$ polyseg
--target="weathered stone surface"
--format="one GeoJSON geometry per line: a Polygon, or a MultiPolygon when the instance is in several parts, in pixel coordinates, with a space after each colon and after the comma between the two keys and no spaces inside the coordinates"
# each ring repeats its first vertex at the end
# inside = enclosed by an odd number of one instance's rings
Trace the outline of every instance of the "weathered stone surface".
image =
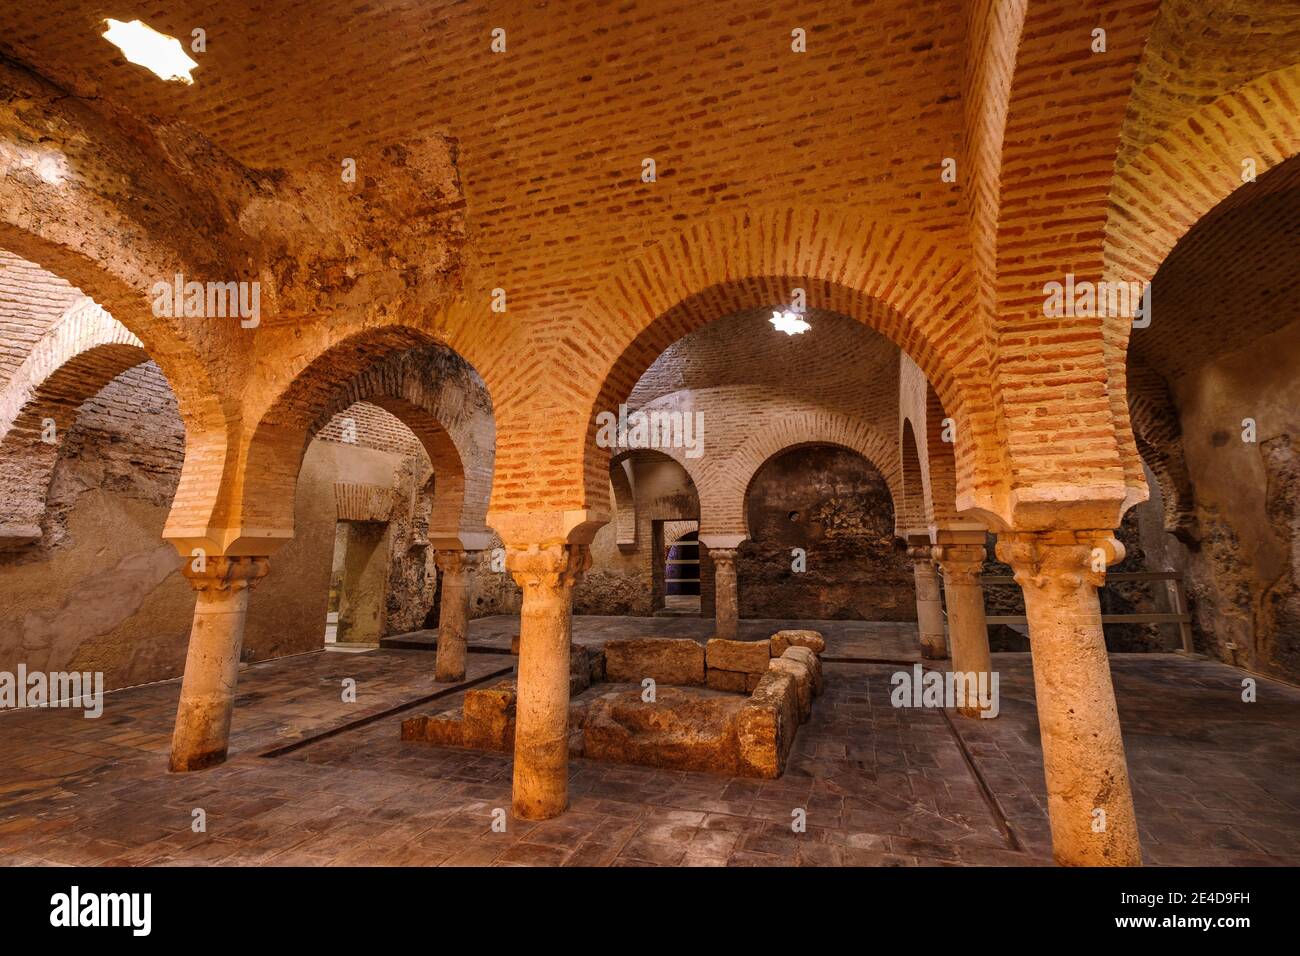
{"type": "Polygon", "coordinates": [[[660,687],[653,703],[642,701],[640,689],[609,693],[591,703],[584,729],[584,753],[587,758],[626,762],[661,767],[729,774],[740,772],[735,720],[747,702],[738,697],[704,696],[671,687],[660,687]]]}
{"type": "Polygon", "coordinates": [[[753,676],[742,672],[721,670],[714,668],[708,668],[706,678],[706,683],[708,687],[715,690],[748,693],[750,689],[749,683],[753,676]]]}
{"type": "Polygon", "coordinates": [[[794,679],[797,693],[799,719],[800,723],[805,723],[810,718],[813,694],[813,677],[807,664],[794,658],[782,657],[769,660],[769,669],[775,672],[788,675],[794,679]]]}
{"type": "Polygon", "coordinates": [[[462,717],[457,711],[447,711],[436,715],[425,715],[403,720],[401,726],[401,740],[406,741],[419,741],[444,746],[464,746],[462,717]]]}
{"type": "Polygon", "coordinates": [[[812,691],[814,696],[822,694],[823,684],[823,677],[821,661],[819,657],[809,649],[802,647],[791,647],[786,649],[781,658],[795,661],[804,665],[809,671],[812,681],[812,691]]]}
{"type": "Polygon", "coordinates": [[[490,688],[469,690],[465,694],[463,712],[464,716],[463,745],[471,748],[488,750],[507,751],[513,748],[515,729],[515,710],[517,695],[514,681],[504,681],[490,688]]]}
{"type": "MultiPolygon", "coordinates": [[[[517,681],[507,680],[486,689],[467,691],[463,710],[449,710],[436,715],[428,715],[403,720],[401,727],[401,739],[434,743],[446,746],[458,746],[508,752],[514,745],[517,681]]],[[[572,701],[569,706],[570,754],[581,755],[581,736],[590,704],[585,701],[572,701]],[[578,750],[574,751],[574,734],[578,738],[578,750]]]]}
{"type": "Polygon", "coordinates": [[[781,775],[798,726],[798,696],[793,678],[785,673],[768,672],[760,681],[749,701],[745,703],[736,720],[741,775],[774,779],[781,775]]]}
{"type": "Polygon", "coordinates": [[[622,616],[653,616],[654,610],[647,580],[636,574],[607,568],[597,568],[586,574],[574,594],[574,613],[622,616]]]}
{"type": "Polygon", "coordinates": [[[771,654],[769,641],[750,642],[715,638],[709,640],[706,650],[706,660],[708,668],[738,672],[760,674],[766,671],[771,654]]]}
{"type": "Polygon", "coordinates": [[[775,633],[770,639],[772,657],[780,657],[788,647],[795,646],[808,648],[819,655],[825,651],[825,641],[821,633],[813,630],[783,630],[775,633]]]}
{"type": "Polygon", "coordinates": [[[657,684],[680,685],[703,685],[705,681],[705,652],[703,647],[694,641],[686,639],[648,639],[611,640],[605,644],[605,665],[606,679],[612,683],[639,683],[647,677],[654,679],[657,684]]]}
{"type": "MultiPolygon", "coordinates": [[[[910,561],[894,545],[894,500],[887,482],[879,470],[861,456],[842,447],[813,445],[789,450],[768,460],[753,476],[744,497],[751,539],[740,548],[737,565],[741,617],[795,620],[836,620],[901,621],[913,619],[917,609],[912,598],[910,561]],[[806,572],[797,574],[798,587],[791,587],[791,551],[802,548],[811,558],[806,572]],[[795,510],[799,520],[788,517],[795,510]]],[[[823,355],[825,368],[838,368],[841,358],[823,355]]]]}
{"type": "Polygon", "coordinates": [[[520,651],[520,635],[516,634],[511,637],[510,653],[515,656],[518,656],[520,651]]]}
{"type": "Polygon", "coordinates": [[[573,696],[587,689],[591,683],[591,666],[589,651],[581,645],[571,645],[570,650],[570,695],[573,696]]]}
{"type": "Polygon", "coordinates": [[[598,683],[602,683],[606,681],[605,667],[605,655],[603,650],[588,649],[588,659],[590,668],[589,673],[590,683],[594,684],[598,683]]]}
{"type": "Polygon", "coordinates": [[[570,729],[568,736],[568,755],[571,757],[583,757],[585,752],[584,732],[580,729],[570,729]]]}
{"type": "Polygon", "coordinates": [[[585,724],[590,706],[590,701],[571,701],[569,707],[569,726],[571,730],[576,729],[580,730],[585,724]]]}

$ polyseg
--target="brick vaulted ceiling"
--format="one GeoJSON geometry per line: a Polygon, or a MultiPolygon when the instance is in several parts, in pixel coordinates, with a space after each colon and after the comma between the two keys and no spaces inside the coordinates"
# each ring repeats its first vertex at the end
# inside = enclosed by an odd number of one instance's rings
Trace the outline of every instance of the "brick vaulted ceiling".
{"type": "MultiPolygon", "coordinates": [[[[90,3],[52,0],[39,4],[8,4],[0,17],[0,48],[78,94],[101,99],[149,119],[186,122],[249,167],[337,169],[342,159],[428,133],[451,138],[479,255],[488,260],[536,242],[601,245],[621,257],[645,238],[636,223],[673,224],[674,209],[737,201],[831,203],[870,195],[873,215],[906,219],[961,240],[956,191],[932,188],[940,158],[959,152],[965,0],[877,0],[851,5],[613,0],[563,3],[291,0],[90,3]],[[182,39],[201,27],[208,41],[192,86],[161,83],[144,69],[126,63],[100,35],[107,16],[140,19],[182,39]],[[805,27],[813,56],[788,56],[792,27],[805,27]],[[638,181],[642,158],[658,161],[662,189],[638,181]],[[509,56],[489,52],[491,30],[506,29],[509,56]],[[771,180],[751,175],[755,165],[773,168],[771,180]],[[556,231],[552,216],[573,222],[556,231]]],[[[1119,151],[1120,163],[1197,105],[1295,58],[1300,31],[1294,0],[1167,0],[1156,20],[1136,78],[1119,151]]]]}
{"type": "MultiPolygon", "coordinates": [[[[384,167],[383,152],[423,139],[441,138],[447,160],[403,168],[417,180],[430,165],[455,181],[443,191],[464,221],[451,229],[434,220],[384,248],[388,258],[373,264],[362,255],[404,218],[402,176],[325,195],[321,223],[363,221],[354,231],[318,230],[283,230],[304,256],[342,270],[352,257],[396,288],[416,259],[435,259],[427,289],[449,276],[447,295],[510,288],[510,314],[498,323],[449,321],[458,347],[493,386],[505,433],[538,436],[559,420],[567,430],[542,453],[521,438],[503,444],[501,466],[528,478],[500,485],[501,502],[523,511],[582,504],[566,483],[584,417],[602,378],[627,388],[663,348],[699,318],[675,313],[622,360],[620,316],[648,304],[661,316],[671,311],[680,272],[726,279],[738,256],[776,274],[789,245],[826,268],[861,269],[857,249],[885,250],[862,283],[873,295],[905,299],[919,330],[907,343],[958,416],[971,415],[972,447],[984,455],[995,444],[975,347],[943,332],[962,309],[958,269],[972,259],[969,180],[942,182],[942,158],[965,155],[968,132],[998,118],[965,115],[987,86],[1010,83],[1014,130],[1030,129],[1046,150],[1079,134],[1076,103],[1091,95],[1082,73],[1063,71],[1056,48],[1076,42],[1083,58],[1093,8],[1060,0],[1032,0],[1028,47],[1000,49],[997,69],[972,69],[972,22],[989,19],[990,5],[974,0],[879,0],[778,4],[731,0],[576,0],[564,3],[292,0],[87,3],[82,0],[52,0],[0,8],[0,52],[86,101],[85,113],[134,113],[158,136],[142,149],[192,157],[183,123],[247,168],[289,171],[286,177],[229,174],[238,196],[281,182],[337,185],[341,160],[355,158],[362,178],[384,167]],[[165,82],[126,62],[100,35],[108,17],[142,20],[173,36],[207,35],[192,86],[165,82]],[[808,55],[790,53],[793,27],[807,30],[808,55]],[[506,30],[508,56],[489,50],[494,28],[506,30]],[[537,364],[549,360],[575,375],[545,378],[537,364]],[[658,165],[658,183],[640,181],[647,156],[658,165]],[[1043,32],[1063,22],[1067,39],[1043,43],[1043,32]],[[639,285],[622,277],[655,256],[639,285]],[[737,250],[717,249],[719,236],[742,234],[737,250]],[[667,245],[688,232],[696,244],[684,251],[667,245]],[[837,234],[834,216],[862,226],[837,234]],[[440,260],[429,249],[440,240],[450,249],[440,260]]],[[[1294,58],[1297,17],[1294,1],[1165,0],[1144,46],[1126,24],[1145,37],[1153,3],[1106,5],[1112,42],[1127,59],[1110,69],[1106,96],[1124,127],[1103,126],[1087,167],[1099,198],[1116,154],[1121,164],[1198,106],[1294,58]]],[[[264,390],[211,392],[246,396],[238,413],[253,415],[334,334],[309,320],[318,313],[315,287],[284,280],[284,324],[233,341],[216,373],[223,383],[252,368],[270,383],[264,390]]],[[[204,200],[201,211],[216,225],[224,212],[267,215],[214,234],[217,260],[247,236],[264,240],[271,260],[294,201],[238,204],[204,200]]],[[[1020,483],[1053,482],[1061,471],[1088,482],[1113,468],[1105,442],[1017,472],[1020,483]]],[[[995,138],[984,146],[990,187],[1013,213],[1040,154],[1007,164],[995,138]]],[[[133,180],[140,161],[112,180],[133,206],[150,207],[149,184],[133,180]]],[[[993,465],[967,457],[961,471],[994,505],[993,465]]],[[[324,268],[329,304],[372,318],[324,268]]],[[[181,232],[184,257],[206,266],[208,250],[181,232]]],[[[1053,216],[1034,212],[1021,230],[1032,242],[1053,216]]],[[[756,304],[722,290],[720,314],[756,304]]],[[[878,326],[901,342],[903,322],[890,314],[878,326]]],[[[1025,462],[1037,462],[1028,437],[1012,450],[1025,462]]],[[[851,312],[864,306],[827,299],[823,306],[851,312]]],[[[1017,225],[999,237],[1016,254],[1017,225]]],[[[206,220],[175,216],[201,233],[206,220]]],[[[198,341],[217,333],[184,329],[198,341]]]]}
{"type": "Polygon", "coordinates": [[[1165,0],[1154,24],[1132,92],[1118,159],[1121,166],[1182,117],[1258,76],[1294,63],[1300,51],[1300,5],[1294,0],[1165,0]]]}
{"type": "MultiPolygon", "coordinates": [[[[479,260],[533,257],[530,246],[563,244],[602,248],[612,264],[650,239],[648,229],[676,227],[685,207],[695,216],[714,203],[871,203],[872,215],[904,220],[963,242],[958,191],[934,188],[939,160],[959,152],[967,0],[874,0],[850,5],[628,0],[553,2],[250,0],[97,3],[53,0],[38,4],[7,4],[0,16],[0,48],[74,92],[158,121],[184,121],[249,167],[336,170],[344,156],[364,160],[369,151],[425,134],[451,139],[479,260]],[[139,19],[180,38],[202,28],[208,41],[192,86],[161,83],[144,69],[126,63],[100,35],[107,17],[139,19]],[[640,162],[650,155],[660,164],[657,189],[639,182],[640,162]],[[810,56],[789,56],[790,29],[807,29],[810,56]],[[509,56],[490,53],[491,30],[506,29],[509,56]],[[771,177],[754,177],[754,167],[771,168],[771,177]]],[[[1120,164],[1183,115],[1218,95],[1295,58],[1300,32],[1294,0],[1167,0],[1156,19],[1135,82],[1119,148],[1120,164]]]]}
{"type": "MultiPolygon", "coordinates": [[[[847,9],[819,2],[786,5],[686,2],[441,3],[424,0],[360,3],[307,0],[95,4],[54,0],[38,5],[9,5],[0,18],[0,44],[56,82],[147,117],[186,122],[247,166],[337,170],[343,157],[356,157],[363,172],[369,151],[419,135],[438,134],[452,139],[476,253],[485,262],[547,258],[551,280],[558,282],[557,243],[590,265],[594,248],[613,266],[667,228],[679,228],[683,208],[697,214],[718,203],[839,203],[863,190],[894,198],[872,211],[959,234],[958,191],[935,187],[941,157],[958,154],[964,3],[879,0],[847,9]],[[125,63],[100,35],[104,16],[142,19],[159,30],[185,39],[202,27],[208,40],[192,85],[162,83],[144,69],[125,63]],[[790,31],[803,26],[816,56],[790,55],[790,31]],[[491,30],[507,30],[508,56],[490,53],[491,30]],[[643,157],[656,158],[659,183],[639,181],[643,157]]],[[[579,288],[566,276],[566,294],[579,288]]]]}
{"type": "Polygon", "coordinates": [[[1171,381],[1204,364],[1250,344],[1300,318],[1300,184],[1300,158],[1293,158],[1233,195],[1194,226],[1176,246],[1157,273],[1152,286],[1152,321],[1150,327],[1133,331],[1128,357],[1152,368],[1171,381]]]}
{"type": "Polygon", "coordinates": [[[770,310],[749,310],[717,320],[676,342],[659,357],[638,382],[628,401],[635,408],[680,389],[696,390],[730,386],[759,386],[773,394],[822,405],[857,416],[878,428],[891,431],[897,418],[899,350],[894,344],[854,319],[815,309],[806,316],[812,328],[802,335],[788,336],[769,324],[770,310]]]}

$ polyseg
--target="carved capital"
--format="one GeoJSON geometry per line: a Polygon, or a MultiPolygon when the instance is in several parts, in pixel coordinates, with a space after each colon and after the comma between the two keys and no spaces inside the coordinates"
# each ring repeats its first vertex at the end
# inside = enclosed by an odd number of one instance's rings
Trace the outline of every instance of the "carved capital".
{"type": "Polygon", "coordinates": [[[1123,560],[1125,549],[1109,530],[1086,530],[999,534],[996,550],[998,558],[1012,567],[1016,582],[1023,588],[1075,590],[1085,584],[1095,588],[1104,584],[1106,566],[1123,560]]]}
{"type": "Polygon", "coordinates": [[[538,594],[557,593],[573,588],[591,565],[591,555],[587,545],[573,544],[553,544],[543,547],[535,545],[527,548],[511,547],[507,549],[507,567],[516,581],[525,591],[538,594]]]}
{"type": "Polygon", "coordinates": [[[983,546],[964,544],[943,544],[932,547],[932,555],[943,571],[945,582],[951,585],[978,585],[980,575],[987,553],[983,546]]]}
{"type": "Polygon", "coordinates": [[[929,544],[909,545],[906,550],[907,556],[915,563],[922,564],[931,562],[933,559],[933,546],[929,544]]]}
{"type": "Polygon", "coordinates": [[[187,559],[181,570],[195,592],[234,592],[251,588],[269,572],[269,558],[257,556],[216,556],[187,559]]]}
{"type": "Polygon", "coordinates": [[[721,570],[734,569],[737,553],[737,549],[725,548],[709,548],[708,553],[709,557],[715,565],[715,569],[723,569],[721,570]]]}
{"type": "Polygon", "coordinates": [[[448,550],[437,550],[434,555],[434,561],[437,568],[442,575],[457,577],[466,577],[478,566],[482,552],[475,550],[448,550]]]}

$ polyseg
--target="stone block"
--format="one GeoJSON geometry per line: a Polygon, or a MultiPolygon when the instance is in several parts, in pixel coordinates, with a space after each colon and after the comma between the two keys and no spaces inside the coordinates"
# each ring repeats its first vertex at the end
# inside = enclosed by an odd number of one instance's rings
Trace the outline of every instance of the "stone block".
{"type": "Polygon", "coordinates": [[[775,672],[787,674],[794,679],[797,693],[799,721],[802,725],[810,718],[813,695],[813,679],[809,668],[804,662],[785,656],[771,659],[769,663],[769,669],[775,672]]]}
{"type": "Polygon", "coordinates": [[[568,741],[567,745],[568,755],[572,758],[584,757],[585,753],[585,749],[584,732],[580,729],[573,729],[571,728],[568,735],[568,741]]]}
{"type": "Polygon", "coordinates": [[[823,684],[823,676],[821,660],[816,654],[807,648],[797,646],[788,648],[782,655],[782,659],[790,659],[804,664],[808,669],[812,679],[812,691],[815,696],[822,694],[823,684]]]}
{"type": "Polygon", "coordinates": [[[588,659],[590,667],[589,678],[591,684],[603,683],[606,679],[605,672],[605,655],[603,650],[589,649],[589,655],[588,659]]]}
{"type": "Polygon", "coordinates": [[[668,768],[730,774],[740,772],[735,719],[747,702],[740,697],[703,696],[666,685],[658,689],[654,703],[641,700],[641,690],[618,691],[603,695],[591,704],[583,730],[583,751],[586,758],[616,761],[668,768]]]}
{"type": "Polygon", "coordinates": [[[761,674],[767,671],[771,653],[769,641],[752,642],[714,638],[707,641],[706,660],[708,668],[714,669],[755,674],[761,674]]]}
{"type": "Polygon", "coordinates": [[[463,725],[460,713],[456,711],[448,711],[434,715],[424,715],[403,720],[401,726],[401,740],[406,741],[419,741],[444,746],[463,747],[463,725]]]}
{"type": "Polygon", "coordinates": [[[520,634],[514,634],[511,640],[510,649],[510,653],[515,656],[518,656],[520,652],[520,634]]]}
{"type": "Polygon", "coordinates": [[[736,726],[741,775],[773,779],[781,775],[798,727],[798,697],[794,679],[788,674],[769,671],[761,680],[737,716],[736,726]]]}
{"type": "Polygon", "coordinates": [[[610,683],[640,683],[647,677],[654,679],[656,684],[679,685],[703,685],[705,681],[705,649],[694,641],[686,639],[652,639],[622,639],[608,641],[605,646],[605,678],[610,683]]]}
{"type": "Polygon", "coordinates": [[[748,693],[751,689],[748,681],[755,676],[741,672],[721,670],[713,668],[708,668],[706,676],[706,683],[708,687],[715,690],[748,693]]]}
{"type": "Polygon", "coordinates": [[[781,657],[786,649],[792,646],[805,647],[819,655],[825,651],[825,641],[821,633],[813,630],[783,630],[777,632],[770,637],[771,651],[771,657],[776,658],[781,657]]]}
{"type": "Polygon", "coordinates": [[[589,688],[591,681],[591,667],[588,650],[583,645],[570,645],[570,695],[574,696],[589,688]]]}
{"type": "Polygon", "coordinates": [[[507,681],[486,689],[473,689],[465,693],[463,711],[463,730],[464,746],[476,749],[510,752],[514,748],[516,691],[513,681],[507,681]]]}
{"type": "Polygon", "coordinates": [[[569,706],[568,717],[568,723],[570,730],[578,729],[579,730],[584,726],[590,706],[590,701],[571,701],[569,706]]]}

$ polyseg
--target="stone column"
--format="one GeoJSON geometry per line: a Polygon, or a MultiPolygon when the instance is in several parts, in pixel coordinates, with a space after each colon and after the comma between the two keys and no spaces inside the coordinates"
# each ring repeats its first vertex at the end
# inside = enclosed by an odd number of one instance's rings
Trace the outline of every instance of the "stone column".
{"type": "Polygon", "coordinates": [[[997,556],[1012,567],[1023,592],[1029,625],[1036,696],[1054,852],[1057,862],[1064,865],[1141,865],[1141,855],[1125,756],[1103,633],[1097,589],[1104,580],[1105,566],[1123,559],[1124,547],[1107,530],[999,534],[997,556]]]}
{"type": "MultiPolygon", "coordinates": [[[[983,592],[979,577],[987,553],[982,546],[967,544],[940,544],[933,548],[934,559],[942,570],[948,623],[952,671],[964,674],[974,674],[979,686],[991,688],[991,661],[983,592]]],[[[966,703],[956,709],[962,716],[977,718],[982,714],[978,701],[971,701],[968,693],[966,703]]]]}
{"type": "Polygon", "coordinates": [[[470,596],[470,577],[481,555],[478,551],[456,550],[437,550],[435,554],[435,563],[441,575],[442,585],[435,670],[435,679],[439,682],[457,682],[465,679],[467,632],[470,596]]]}
{"type": "Polygon", "coordinates": [[[940,593],[939,574],[932,557],[932,549],[929,543],[909,546],[907,552],[913,563],[917,605],[918,628],[922,658],[933,660],[947,659],[948,653],[945,636],[943,606],[940,593]]]}
{"type": "Polygon", "coordinates": [[[714,568],[715,610],[715,637],[734,640],[737,634],[738,622],[738,606],[737,577],[735,563],[737,550],[733,548],[708,548],[708,553],[714,568]]]}
{"type": "Polygon", "coordinates": [[[572,589],[591,562],[587,545],[558,544],[542,547],[510,548],[506,564],[523,592],[520,628],[520,646],[513,777],[513,808],[515,816],[533,820],[549,819],[562,813],[567,805],[568,726],[572,589]]]}
{"type": "Polygon", "coordinates": [[[193,561],[187,563],[182,572],[197,593],[196,604],[174,731],[169,766],[174,773],[198,770],[225,761],[249,594],[254,584],[268,572],[268,557],[207,557],[201,570],[195,568],[193,561]]]}

